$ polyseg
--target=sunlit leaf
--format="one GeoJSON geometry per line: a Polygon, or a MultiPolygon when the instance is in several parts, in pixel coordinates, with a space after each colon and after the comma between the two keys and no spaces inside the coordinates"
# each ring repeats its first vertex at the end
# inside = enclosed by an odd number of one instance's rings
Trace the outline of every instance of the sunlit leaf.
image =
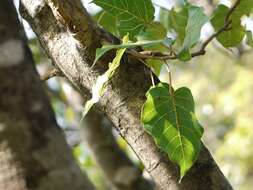
{"type": "Polygon", "coordinates": [[[121,35],[125,35],[128,33],[130,34],[130,38],[134,37],[136,35],[141,31],[149,24],[153,21],[154,17],[154,13],[155,11],[152,3],[151,0],[109,0],[111,1],[105,0],[93,0],[94,3],[99,6],[112,15],[116,17],[119,25],[118,29],[119,29],[121,35]]]}
{"type": "Polygon", "coordinates": [[[169,155],[170,159],[176,163],[180,166],[180,173],[181,179],[192,166],[198,157],[201,147],[201,139],[203,132],[203,128],[198,122],[194,113],[194,101],[190,90],[184,87],[179,89],[175,91],[172,88],[170,89],[169,85],[164,83],[159,83],[157,86],[153,87],[146,93],[147,99],[143,107],[141,118],[145,129],[148,133],[152,135],[156,142],[159,147],[169,155]]]}

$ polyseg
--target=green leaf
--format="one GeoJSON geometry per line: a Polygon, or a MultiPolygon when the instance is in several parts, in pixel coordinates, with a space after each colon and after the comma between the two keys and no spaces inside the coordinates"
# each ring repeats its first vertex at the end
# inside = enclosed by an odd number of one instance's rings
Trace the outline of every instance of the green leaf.
{"type": "Polygon", "coordinates": [[[204,24],[209,20],[208,18],[204,13],[202,8],[194,6],[189,6],[188,11],[188,16],[187,25],[185,29],[185,36],[183,44],[183,46],[180,51],[179,54],[179,59],[183,61],[186,61],[191,59],[190,52],[190,48],[191,48],[196,44],[197,44],[200,38],[200,36],[201,30],[204,24]]]}
{"type": "Polygon", "coordinates": [[[156,22],[153,22],[149,25],[147,27],[145,30],[146,31],[141,32],[138,37],[138,40],[155,40],[164,39],[167,35],[167,31],[165,27],[159,22],[155,21],[156,22]]]}
{"type": "MultiPolygon", "coordinates": [[[[92,107],[94,104],[98,102],[100,97],[104,94],[105,87],[107,82],[112,78],[116,70],[119,66],[123,55],[126,49],[127,48],[122,48],[118,50],[117,49],[116,55],[112,62],[110,63],[109,64],[109,69],[102,75],[98,77],[96,82],[94,86],[92,88],[92,98],[86,102],[82,116],[82,120],[84,117],[92,107]]],[[[123,44],[127,43],[128,41],[128,36],[125,36],[123,39],[123,44]]]]}
{"type": "Polygon", "coordinates": [[[159,77],[163,63],[161,60],[152,59],[148,59],[147,61],[146,59],[147,66],[150,67],[157,77],[159,77]]]}
{"type": "Polygon", "coordinates": [[[198,122],[194,113],[194,101],[190,90],[184,87],[174,91],[171,87],[171,91],[168,84],[164,83],[159,83],[157,86],[153,87],[148,91],[146,95],[147,99],[143,107],[141,119],[144,125],[145,130],[154,138],[157,145],[165,152],[169,155],[169,158],[180,166],[180,173],[181,179],[192,166],[198,157],[199,153],[201,149],[201,139],[203,132],[203,128],[198,122]]]}
{"type": "MultiPolygon", "coordinates": [[[[243,39],[245,34],[245,30],[244,29],[241,25],[241,21],[239,16],[238,18],[235,17],[232,21],[231,25],[230,30],[223,32],[217,37],[217,39],[223,46],[227,48],[230,47],[234,47],[238,45],[243,39]]],[[[211,22],[215,30],[216,31],[217,31],[224,26],[226,16],[229,10],[229,8],[224,5],[220,4],[214,12],[212,17],[211,22]]]]}
{"type": "Polygon", "coordinates": [[[252,31],[246,31],[246,44],[250,46],[251,47],[253,47],[253,38],[252,31]]]}
{"type": "Polygon", "coordinates": [[[253,1],[251,0],[241,0],[239,6],[237,6],[237,7],[231,16],[231,19],[234,20],[240,20],[242,16],[247,15],[248,15],[253,12],[253,1]]]}
{"type": "Polygon", "coordinates": [[[118,30],[117,31],[117,27],[116,18],[109,14],[105,11],[101,10],[103,11],[98,12],[95,16],[94,14],[94,19],[96,20],[99,25],[100,25],[108,31],[116,35],[118,30]]]}
{"type": "Polygon", "coordinates": [[[185,29],[187,25],[188,17],[188,8],[185,6],[183,6],[181,11],[180,12],[176,12],[173,8],[169,13],[169,17],[168,22],[169,20],[168,26],[169,28],[174,29],[177,34],[177,40],[179,41],[180,45],[183,44],[185,37],[185,29]]]}
{"type": "Polygon", "coordinates": [[[168,38],[160,40],[146,41],[138,41],[134,43],[126,43],[118,45],[104,45],[96,50],[96,56],[95,60],[93,64],[94,64],[107,52],[113,49],[126,48],[133,48],[138,46],[147,47],[156,45],[163,44],[168,47],[174,43],[174,40],[170,39],[171,38],[168,38]]]}
{"type": "MultiPolygon", "coordinates": [[[[217,40],[225,47],[234,47],[238,45],[243,39],[246,33],[245,29],[244,28],[241,24],[241,20],[242,16],[247,15],[248,15],[253,12],[253,1],[251,0],[241,0],[239,5],[236,8],[232,14],[231,13],[230,19],[232,22],[229,30],[222,33],[217,37],[217,40]]],[[[224,5],[219,5],[215,11],[214,11],[211,22],[216,31],[217,31],[224,25],[226,16],[229,10],[229,8],[224,5]]]]}
{"type": "Polygon", "coordinates": [[[177,12],[173,9],[169,12],[169,24],[168,22],[169,28],[174,29],[177,34],[177,39],[180,45],[182,45],[182,46],[179,52],[179,59],[183,61],[186,61],[191,59],[190,50],[199,40],[202,27],[208,21],[208,17],[204,14],[203,9],[203,8],[198,7],[187,4],[182,7],[181,11],[177,12]]]}
{"type": "Polygon", "coordinates": [[[141,31],[148,25],[152,22],[154,18],[154,14],[155,10],[151,1],[152,0],[109,0],[111,1],[105,0],[93,0],[93,2],[97,5],[101,7],[106,11],[117,18],[118,24],[118,28],[120,32],[121,35],[125,35],[129,33],[131,39],[141,31]]]}

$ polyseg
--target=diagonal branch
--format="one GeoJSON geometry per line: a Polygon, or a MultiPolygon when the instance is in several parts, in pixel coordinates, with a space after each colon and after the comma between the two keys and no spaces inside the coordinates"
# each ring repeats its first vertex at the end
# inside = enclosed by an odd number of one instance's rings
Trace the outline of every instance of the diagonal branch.
{"type": "MultiPolygon", "coordinates": [[[[210,154],[204,146],[202,150],[199,158],[195,165],[184,179],[181,184],[178,184],[178,171],[174,164],[170,162],[166,156],[158,149],[153,140],[144,130],[140,122],[140,111],[145,99],[145,94],[151,84],[149,76],[149,72],[146,72],[147,68],[137,60],[129,57],[127,63],[121,65],[117,74],[108,86],[105,94],[99,103],[100,108],[112,122],[121,135],[130,145],[142,162],[146,169],[150,174],[159,188],[163,190],[194,190],[198,189],[215,190],[230,190],[232,188],[217,166],[210,154]]],[[[93,84],[101,71],[104,71],[106,62],[97,65],[91,68],[95,55],[96,48],[100,46],[101,39],[95,28],[96,24],[91,19],[87,12],[77,0],[63,0],[59,1],[61,8],[65,14],[60,17],[70,19],[68,22],[60,22],[55,15],[60,14],[55,7],[58,4],[48,4],[50,7],[43,3],[43,0],[40,3],[29,0],[21,0],[22,3],[21,10],[23,16],[29,22],[39,38],[42,45],[58,67],[71,82],[84,93],[91,92],[93,84]]],[[[107,57],[109,61],[112,58],[107,57]]]]}

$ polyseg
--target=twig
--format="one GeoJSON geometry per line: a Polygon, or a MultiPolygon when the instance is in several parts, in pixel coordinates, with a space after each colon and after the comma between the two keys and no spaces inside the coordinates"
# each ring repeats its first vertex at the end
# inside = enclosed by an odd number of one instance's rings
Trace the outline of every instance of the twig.
{"type": "Polygon", "coordinates": [[[155,86],[155,84],[152,70],[150,68],[150,74],[152,85],[153,86],[155,86]]]}
{"type": "Polygon", "coordinates": [[[234,4],[232,8],[231,8],[227,14],[225,19],[225,23],[229,22],[230,17],[235,10],[239,5],[241,1],[242,0],[237,0],[234,4]]]}
{"type": "Polygon", "coordinates": [[[210,36],[202,45],[199,51],[195,52],[191,54],[191,57],[195,57],[198,56],[203,55],[207,52],[205,50],[208,44],[215,38],[220,34],[226,30],[231,23],[230,19],[229,21],[225,22],[225,25],[215,33],[210,36]]]}
{"type": "Polygon", "coordinates": [[[169,75],[169,91],[171,96],[173,96],[172,80],[171,68],[170,70],[168,63],[167,64],[165,60],[164,62],[165,62],[166,69],[169,75]]]}
{"type": "Polygon", "coordinates": [[[63,76],[62,72],[58,69],[54,67],[50,69],[42,76],[41,77],[41,81],[46,81],[51,78],[58,76],[63,76]]]}

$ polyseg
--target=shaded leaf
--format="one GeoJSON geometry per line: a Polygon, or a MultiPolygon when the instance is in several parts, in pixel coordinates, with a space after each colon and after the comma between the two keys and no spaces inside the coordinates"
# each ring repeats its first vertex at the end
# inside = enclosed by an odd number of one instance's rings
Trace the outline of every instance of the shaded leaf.
{"type": "Polygon", "coordinates": [[[157,86],[153,87],[146,93],[147,99],[143,107],[141,118],[144,125],[145,130],[154,138],[158,146],[169,155],[169,158],[180,166],[180,173],[181,179],[192,166],[198,157],[201,147],[201,139],[203,132],[203,128],[198,122],[194,113],[194,101],[190,90],[184,87],[177,90],[170,89],[169,85],[165,83],[159,83],[157,86]]]}
{"type": "Polygon", "coordinates": [[[253,38],[252,31],[246,31],[246,44],[250,46],[251,47],[253,47],[253,38]]]}
{"type": "Polygon", "coordinates": [[[173,8],[169,13],[169,17],[168,21],[169,21],[168,25],[169,28],[174,29],[177,34],[177,40],[179,41],[180,45],[182,45],[184,41],[185,35],[185,29],[187,25],[188,17],[188,10],[186,6],[183,6],[181,11],[180,12],[176,12],[173,8]]]}
{"type": "Polygon", "coordinates": [[[194,6],[189,6],[188,11],[188,16],[187,25],[185,29],[185,36],[183,44],[183,46],[180,51],[179,54],[179,59],[183,61],[186,61],[191,59],[190,52],[190,48],[191,48],[199,41],[200,37],[201,30],[204,24],[209,20],[207,16],[204,13],[202,8],[194,6]]]}
{"type": "Polygon", "coordinates": [[[149,25],[147,27],[145,30],[146,31],[141,32],[138,37],[138,40],[155,40],[164,39],[167,35],[167,31],[165,27],[159,22],[155,21],[157,22],[153,22],[149,25]]]}
{"type": "Polygon", "coordinates": [[[118,23],[119,27],[118,28],[120,32],[121,35],[125,35],[129,33],[131,39],[141,31],[149,24],[153,21],[154,17],[154,14],[155,10],[151,1],[152,0],[110,0],[112,1],[104,0],[93,0],[93,2],[97,5],[101,7],[106,11],[117,18],[118,23]]]}
{"type": "MultiPolygon", "coordinates": [[[[244,28],[241,26],[241,22],[240,18],[241,17],[233,19],[233,20],[231,24],[230,30],[223,32],[217,37],[217,40],[225,47],[234,47],[236,46],[242,41],[245,34],[244,28]]],[[[229,9],[227,6],[223,5],[219,5],[215,11],[214,12],[212,17],[211,22],[215,30],[216,31],[217,31],[224,26],[226,16],[229,10],[229,9]]]]}
{"type": "Polygon", "coordinates": [[[191,59],[190,53],[190,49],[199,41],[201,30],[204,24],[208,21],[208,17],[204,14],[203,9],[203,8],[198,7],[187,4],[182,7],[181,11],[177,12],[173,9],[169,12],[169,17],[168,22],[169,28],[174,29],[177,34],[177,39],[180,45],[182,45],[182,46],[179,52],[179,59],[183,61],[186,61],[191,59]]]}
{"type": "MultiPolygon", "coordinates": [[[[224,32],[220,34],[217,38],[218,41],[225,47],[234,47],[238,45],[243,39],[246,33],[245,29],[244,28],[241,24],[241,20],[242,16],[247,15],[248,15],[253,12],[253,1],[251,0],[241,0],[239,5],[236,8],[232,14],[231,13],[230,20],[232,21],[231,25],[230,30],[224,32]]],[[[219,5],[213,14],[213,18],[212,18],[211,22],[216,31],[218,30],[224,25],[226,16],[229,10],[229,8],[224,5],[219,5]]]]}
{"type": "Polygon", "coordinates": [[[157,77],[159,77],[161,70],[162,66],[164,62],[160,61],[162,60],[149,59],[147,61],[146,59],[147,66],[150,67],[157,77]]]}
{"type": "Polygon", "coordinates": [[[108,31],[114,34],[117,34],[117,27],[116,18],[109,14],[105,11],[101,10],[103,11],[98,12],[95,16],[94,14],[94,19],[96,20],[99,25],[100,25],[108,31]]]}

